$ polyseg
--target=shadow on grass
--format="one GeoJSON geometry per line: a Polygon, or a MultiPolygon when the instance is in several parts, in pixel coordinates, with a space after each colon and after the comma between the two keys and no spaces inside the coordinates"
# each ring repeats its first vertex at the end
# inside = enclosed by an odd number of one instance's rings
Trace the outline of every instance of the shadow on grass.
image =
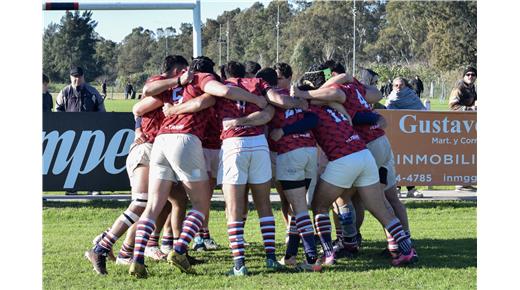
{"type": "MultiPolygon", "coordinates": [[[[465,238],[463,239],[425,239],[413,240],[418,253],[419,258],[419,262],[409,267],[425,269],[436,268],[463,269],[473,267],[477,267],[477,239],[465,238]]],[[[362,272],[370,270],[385,269],[391,268],[390,264],[391,260],[387,257],[380,254],[386,245],[384,241],[367,241],[363,243],[363,248],[356,258],[346,258],[338,259],[336,265],[327,269],[326,271],[342,271],[362,272]]],[[[251,243],[246,249],[246,260],[257,260],[262,261],[266,258],[262,243],[251,243]]],[[[222,261],[228,261],[231,265],[231,256],[229,250],[225,249],[216,251],[212,251],[211,255],[205,254],[205,259],[210,263],[215,260],[222,261]]],[[[276,247],[286,249],[283,244],[277,242],[276,247]]],[[[299,250],[300,259],[304,259],[301,246],[299,250]]],[[[200,254],[192,252],[196,256],[200,254]]]]}
{"type": "MultiPolygon", "coordinates": [[[[106,208],[110,209],[119,208],[124,208],[128,206],[129,202],[127,201],[101,200],[92,200],[88,201],[43,201],[43,208],[78,208],[82,207],[101,208],[106,208]]],[[[458,208],[472,208],[477,207],[477,201],[414,201],[405,203],[406,207],[410,209],[431,209],[458,208]]],[[[211,206],[211,210],[223,211],[225,208],[225,203],[222,201],[212,201],[211,206]]],[[[281,210],[281,202],[272,202],[272,206],[273,210],[281,210]]],[[[250,202],[249,205],[249,210],[255,210],[254,204],[250,202]]]]}
{"type": "Polygon", "coordinates": [[[477,207],[477,201],[430,201],[412,201],[404,203],[406,207],[410,209],[434,209],[455,208],[470,208],[477,207]]]}

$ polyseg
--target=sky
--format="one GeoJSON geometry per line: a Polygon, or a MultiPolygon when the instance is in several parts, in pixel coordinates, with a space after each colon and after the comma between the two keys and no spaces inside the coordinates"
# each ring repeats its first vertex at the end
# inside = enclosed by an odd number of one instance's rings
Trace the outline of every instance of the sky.
{"type": "MultiPolygon", "coordinates": [[[[95,31],[100,34],[103,38],[118,42],[122,41],[125,36],[131,33],[132,29],[139,26],[154,31],[158,28],[163,28],[171,26],[178,30],[182,22],[192,23],[192,10],[157,10],[135,11],[130,10],[110,11],[94,10],[92,17],[98,24],[95,31]]],[[[201,0],[201,19],[204,24],[208,18],[215,19],[225,11],[229,11],[238,8],[242,10],[248,8],[255,2],[262,2],[265,6],[271,1],[261,0],[254,1],[250,0],[230,0],[226,1],[210,0],[201,0]]],[[[61,18],[65,13],[65,11],[42,11],[43,15],[43,21],[42,32],[52,22],[59,23],[61,18]]],[[[109,1],[112,2],[146,2],[144,1],[137,1],[109,1]]],[[[87,2],[108,2],[101,0],[90,0],[87,2]]],[[[179,0],[175,2],[191,2],[184,0],[179,0]]],[[[51,1],[54,2],[71,2],[69,1],[51,1]]],[[[154,2],[165,2],[160,0],[154,2]]]]}

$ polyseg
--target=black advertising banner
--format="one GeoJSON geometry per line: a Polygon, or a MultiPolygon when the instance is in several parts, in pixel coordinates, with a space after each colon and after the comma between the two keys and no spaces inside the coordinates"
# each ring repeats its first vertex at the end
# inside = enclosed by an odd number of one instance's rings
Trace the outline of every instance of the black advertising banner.
{"type": "Polygon", "coordinates": [[[134,119],[131,113],[97,113],[92,112],[78,113],[58,113],[43,113],[42,150],[42,159],[43,191],[82,190],[103,190],[107,191],[124,190],[129,190],[130,186],[125,165],[127,155],[134,138],[134,119]]]}

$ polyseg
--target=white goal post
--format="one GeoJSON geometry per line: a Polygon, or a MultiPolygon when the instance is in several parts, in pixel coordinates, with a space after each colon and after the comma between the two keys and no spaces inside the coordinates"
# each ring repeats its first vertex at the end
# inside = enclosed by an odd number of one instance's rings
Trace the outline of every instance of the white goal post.
{"type": "Polygon", "coordinates": [[[154,1],[146,2],[46,2],[42,3],[42,9],[45,10],[193,10],[193,57],[202,56],[201,27],[201,23],[200,0],[193,0],[189,2],[152,2],[154,1]]]}

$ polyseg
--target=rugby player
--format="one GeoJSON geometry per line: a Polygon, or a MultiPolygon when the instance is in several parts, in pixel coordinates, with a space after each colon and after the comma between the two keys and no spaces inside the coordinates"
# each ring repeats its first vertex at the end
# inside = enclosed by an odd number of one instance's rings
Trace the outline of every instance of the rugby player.
{"type": "MultiPolygon", "coordinates": [[[[126,162],[126,167],[130,180],[132,192],[132,201],[127,209],[115,222],[109,230],[101,235],[93,248],[85,253],[85,255],[93,265],[95,271],[99,274],[106,275],[106,257],[112,250],[114,244],[125,232],[125,231],[137,221],[143,212],[146,206],[148,198],[148,180],[150,153],[161,123],[164,117],[160,107],[153,108],[148,106],[150,98],[145,98],[133,106],[133,111],[136,118],[136,131],[135,140],[131,147],[126,162]]],[[[117,260],[118,264],[128,264],[132,257],[132,253],[134,245],[133,240],[133,233],[129,233],[123,245],[117,260]]],[[[174,76],[174,58],[169,56],[164,59],[161,75],[150,78],[147,82],[151,82],[161,79],[174,76]]],[[[188,81],[184,77],[182,81],[188,81]]],[[[162,206],[160,210],[164,210],[162,206]]]]}
{"type": "MultiPolygon", "coordinates": [[[[347,96],[344,105],[351,116],[354,117],[354,128],[367,145],[375,160],[379,170],[380,178],[380,182],[383,186],[387,205],[391,208],[402,223],[405,234],[409,237],[411,236],[406,208],[403,203],[399,200],[396,179],[393,153],[388,139],[385,133],[386,122],[384,118],[372,109],[369,103],[373,103],[379,101],[382,97],[378,89],[372,86],[365,86],[356,79],[351,76],[346,74],[344,67],[340,64],[332,60],[330,60],[320,65],[320,69],[330,69],[332,72],[332,78],[325,83],[322,87],[334,87],[342,89],[347,96]]],[[[338,204],[340,212],[340,220],[343,218],[342,222],[348,233],[338,245],[338,250],[344,249],[356,252],[360,238],[359,229],[356,224],[360,226],[363,220],[364,215],[359,215],[358,220],[355,215],[345,216],[345,207],[348,207],[350,213],[353,211],[352,203],[349,203],[348,200],[338,199],[338,204]],[[357,238],[354,240],[354,232],[357,232],[357,238]],[[347,220],[343,219],[347,216],[347,220]]],[[[386,232],[388,245],[387,250],[394,257],[399,255],[397,245],[391,235],[386,232]]],[[[360,207],[362,210],[362,203],[360,207]]]]}
{"type": "MultiPolygon", "coordinates": [[[[249,125],[229,126],[228,119],[238,119],[254,112],[259,112],[261,108],[249,103],[232,101],[220,98],[215,106],[220,119],[228,121],[223,127],[221,137],[222,141],[221,160],[217,180],[222,186],[226,203],[228,217],[228,233],[233,255],[234,265],[228,274],[238,276],[247,275],[247,269],[245,265],[245,254],[243,239],[244,221],[243,223],[244,205],[246,194],[246,186],[250,187],[253,195],[253,199],[258,213],[266,257],[266,268],[271,269],[279,269],[283,267],[276,259],[275,252],[275,222],[269,198],[272,176],[268,144],[264,134],[264,126],[253,126],[249,125]]],[[[256,78],[245,78],[245,68],[243,64],[232,61],[225,66],[225,73],[228,78],[225,83],[231,87],[241,87],[254,94],[260,99],[268,98],[270,102],[274,102],[287,107],[307,106],[305,101],[289,98],[284,98],[275,91],[263,80],[256,78]]],[[[274,113],[274,108],[267,106],[266,111],[270,108],[270,116],[267,121],[271,119],[274,113]]]]}
{"type": "MultiPolygon", "coordinates": [[[[321,176],[312,204],[315,221],[315,226],[320,238],[324,251],[322,261],[324,265],[335,264],[335,254],[332,247],[331,226],[328,211],[333,202],[343,194],[351,195],[353,191],[347,191],[352,187],[356,187],[357,191],[367,209],[374,215],[398,244],[399,255],[392,260],[392,265],[399,266],[414,262],[415,251],[412,247],[410,237],[405,234],[400,221],[385,205],[385,197],[380,185],[379,171],[373,156],[366,147],[365,143],[349,123],[347,118],[340,113],[329,107],[317,108],[313,106],[311,111],[318,114],[320,121],[319,126],[312,130],[317,141],[327,156],[329,161],[324,172],[321,176]]],[[[325,82],[325,75],[321,70],[313,74],[305,74],[303,80],[312,83],[311,90],[305,91],[303,85],[301,88],[291,87],[291,95],[313,100],[334,101],[346,104],[348,92],[340,87],[328,87],[320,88],[325,82]]],[[[347,112],[350,109],[346,105],[347,112]]]]}
{"type": "MultiPolygon", "coordinates": [[[[207,121],[207,114],[204,110],[213,105],[215,100],[212,96],[233,98],[245,101],[251,101],[261,107],[265,107],[266,101],[260,100],[255,96],[239,88],[229,88],[220,83],[211,73],[195,73],[191,82],[182,87],[174,88],[170,98],[153,98],[162,106],[165,102],[174,105],[196,98],[204,93],[211,95],[201,97],[197,112],[175,115],[164,119],[162,123],[152,151],[150,163],[150,178],[149,191],[150,197],[146,208],[137,225],[136,242],[134,253],[134,260],[128,273],[142,279],[148,275],[144,263],[143,251],[148,240],[155,227],[155,221],[161,209],[164,205],[174,183],[182,183],[185,190],[192,204],[192,208],[186,215],[180,236],[175,245],[174,250],[169,253],[167,260],[181,271],[187,273],[194,273],[186,253],[189,244],[201,226],[209,211],[211,193],[201,143],[207,121]]],[[[143,92],[147,95],[152,95],[160,93],[169,88],[181,85],[181,76],[189,73],[187,61],[181,56],[176,56],[174,77],[144,85],[143,92]]]]}

